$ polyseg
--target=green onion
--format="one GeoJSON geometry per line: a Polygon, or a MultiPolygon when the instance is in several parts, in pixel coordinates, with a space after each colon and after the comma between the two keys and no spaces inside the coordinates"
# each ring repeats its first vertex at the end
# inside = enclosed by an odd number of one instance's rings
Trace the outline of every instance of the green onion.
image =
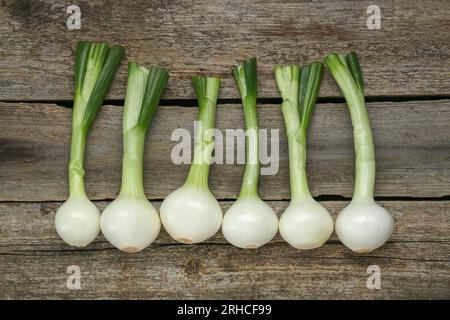
{"type": "Polygon", "coordinates": [[[329,55],[325,61],[330,71],[344,95],[349,109],[353,127],[355,152],[356,158],[355,165],[356,173],[354,194],[351,202],[338,216],[336,223],[336,232],[340,240],[348,247],[356,252],[369,252],[381,246],[390,238],[394,225],[392,217],[386,210],[375,203],[373,196],[376,166],[374,144],[368,115],[365,105],[364,91],[362,74],[356,53],[352,52],[344,56],[333,54],[329,55]]]}
{"type": "Polygon", "coordinates": [[[300,249],[311,249],[319,247],[324,244],[333,231],[333,220],[326,209],[313,199],[308,188],[306,172],[306,137],[318,94],[323,73],[323,63],[315,62],[300,69],[298,65],[280,66],[275,67],[274,72],[283,101],[281,105],[281,109],[285,124],[288,141],[291,194],[291,203],[281,216],[279,226],[281,236],[294,247],[300,249]]]}
{"type": "Polygon", "coordinates": [[[137,252],[142,250],[155,240],[160,230],[160,221],[157,212],[151,203],[146,198],[143,185],[143,161],[145,137],[149,126],[154,116],[169,76],[166,70],[156,67],[148,69],[130,61],[128,72],[128,78],[123,121],[123,147],[124,147],[121,189],[118,197],[106,207],[101,217],[100,224],[102,232],[106,239],[116,247],[126,252],[137,252]]]}
{"type": "Polygon", "coordinates": [[[220,228],[222,221],[222,211],[219,204],[211,192],[208,185],[208,175],[214,147],[214,134],[216,107],[220,84],[220,78],[198,76],[193,78],[192,81],[196,94],[199,106],[199,116],[200,130],[196,137],[196,142],[194,152],[194,158],[185,184],[166,197],[161,206],[160,210],[162,223],[166,231],[177,241],[188,244],[201,242],[213,236],[220,228]]]}
{"type": "Polygon", "coordinates": [[[75,94],[73,110],[71,150],[69,169],[69,188],[70,194],[68,199],[58,210],[55,219],[56,230],[61,238],[70,245],[84,247],[94,240],[100,231],[99,223],[100,215],[98,209],[87,197],[84,186],[84,166],[83,168],[86,137],[105,98],[124,52],[124,48],[119,46],[108,47],[105,43],[97,43],[79,42],[77,46],[75,72],[75,94]]]}
{"type": "Polygon", "coordinates": [[[259,155],[259,131],[256,106],[257,88],[257,65],[256,58],[252,58],[245,61],[239,66],[233,69],[233,75],[237,86],[241,96],[244,112],[246,127],[246,162],[243,180],[239,196],[235,203],[229,208],[224,217],[222,227],[222,231],[227,241],[237,247],[255,249],[269,242],[275,235],[278,229],[278,219],[273,209],[260,199],[258,193],[258,183],[260,166],[259,155]]]}

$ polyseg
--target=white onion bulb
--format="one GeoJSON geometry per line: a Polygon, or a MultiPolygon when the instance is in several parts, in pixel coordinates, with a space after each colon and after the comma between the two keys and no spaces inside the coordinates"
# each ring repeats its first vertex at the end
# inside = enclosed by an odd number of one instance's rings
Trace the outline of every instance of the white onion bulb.
{"type": "Polygon", "coordinates": [[[99,223],[100,219],[100,214],[98,208],[86,197],[69,197],[68,199],[58,210],[55,217],[55,225],[58,235],[69,245],[77,247],[85,247],[96,238],[100,231],[100,227],[99,223]]]}
{"type": "Polygon", "coordinates": [[[160,214],[162,223],[165,229],[170,235],[174,239],[180,242],[189,244],[201,242],[216,234],[220,228],[222,221],[222,211],[219,204],[209,190],[196,188],[195,186],[184,185],[167,196],[163,202],[160,209],[160,214]]]}
{"type": "Polygon", "coordinates": [[[101,215],[100,224],[102,232],[106,239],[117,248],[123,251],[131,253],[141,251],[153,242],[159,234],[160,228],[160,221],[157,212],[151,203],[147,199],[133,198],[119,195],[119,197],[107,206],[101,215]]]}
{"type": "Polygon", "coordinates": [[[256,249],[269,242],[276,235],[278,228],[278,219],[272,208],[259,198],[255,197],[249,197],[239,198],[227,211],[223,219],[222,230],[223,234],[227,241],[237,247],[251,249],[256,249]]]}
{"type": "Polygon", "coordinates": [[[367,202],[362,201],[358,202],[352,201],[348,206],[341,211],[336,220],[336,232],[341,242],[353,251],[360,253],[369,252],[374,250],[383,245],[390,237],[393,231],[394,224],[392,216],[382,207],[378,205],[373,201],[367,202]]]}
{"type": "Polygon", "coordinates": [[[326,209],[312,198],[310,200],[294,201],[291,203],[282,215],[280,219],[279,226],[280,233],[284,240],[297,249],[313,249],[322,246],[330,236],[333,230],[333,220],[326,209]]]}

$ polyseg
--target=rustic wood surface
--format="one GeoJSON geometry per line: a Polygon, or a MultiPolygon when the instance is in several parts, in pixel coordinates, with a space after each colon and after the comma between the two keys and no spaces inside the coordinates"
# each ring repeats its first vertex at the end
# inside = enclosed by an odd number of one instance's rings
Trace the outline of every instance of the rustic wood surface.
{"type": "MultiPolygon", "coordinates": [[[[450,100],[416,101],[397,103],[368,103],[377,148],[378,168],[376,196],[400,196],[433,197],[450,195],[450,129],[450,100]]],[[[30,201],[63,200],[68,196],[67,170],[70,142],[71,109],[48,104],[34,104],[0,103],[0,134],[1,148],[0,159],[3,164],[0,168],[0,200],[11,201],[30,201]]],[[[345,104],[319,104],[316,110],[309,136],[308,167],[311,190],[316,195],[337,195],[350,197],[353,189],[354,156],[351,125],[345,104]]],[[[170,142],[172,132],[177,128],[187,128],[192,134],[198,108],[161,106],[148,135],[145,156],[145,185],[147,196],[151,199],[161,199],[182,184],[187,174],[188,165],[174,165],[171,159],[171,150],[179,141],[170,142]]],[[[89,197],[99,200],[115,198],[119,190],[121,175],[122,134],[120,129],[123,106],[106,106],[101,111],[88,141],[86,160],[86,184],[89,197]]],[[[289,199],[289,187],[287,149],[281,112],[278,105],[264,105],[259,108],[260,128],[280,129],[280,159],[278,175],[262,176],[260,189],[262,198],[276,200],[289,199]]],[[[213,165],[210,178],[212,190],[218,199],[231,199],[236,197],[239,190],[244,165],[213,165]]],[[[238,105],[219,105],[216,125],[221,129],[244,128],[242,107],[238,105]]]]}
{"type": "MultiPolygon", "coordinates": [[[[439,0],[401,0],[393,3],[389,0],[380,0],[375,3],[381,7],[382,21],[381,30],[367,30],[366,21],[369,16],[366,11],[371,2],[355,0],[351,1],[254,1],[214,0],[190,1],[186,0],[156,1],[82,0],[77,2],[81,9],[82,19],[81,30],[69,31],[66,26],[68,2],[59,0],[1,0],[0,8],[0,100],[52,100],[73,99],[73,57],[77,40],[99,40],[125,45],[128,59],[134,59],[145,65],[156,64],[169,68],[171,75],[165,97],[177,99],[194,97],[188,81],[193,74],[204,73],[219,75],[224,78],[221,98],[238,98],[230,71],[241,60],[254,56],[258,56],[260,97],[277,97],[278,93],[272,73],[275,64],[294,63],[304,64],[324,57],[334,51],[344,53],[354,49],[360,54],[366,83],[366,94],[371,96],[414,95],[448,95],[450,86],[450,69],[448,65],[450,58],[450,2],[439,0]]],[[[127,63],[123,63],[109,97],[123,100],[127,63]]],[[[327,74],[321,92],[321,96],[337,96],[340,92],[327,74]]]]}
{"type": "MultiPolygon", "coordinates": [[[[375,3],[354,0],[286,1],[181,0],[157,1],[80,0],[82,30],[68,31],[66,25],[68,3],[60,0],[0,0],[0,299],[127,298],[200,298],[219,299],[242,298],[401,299],[450,299],[450,99],[450,2],[439,0],[378,0],[382,15],[381,30],[367,30],[367,7],[375,3]],[[160,109],[147,137],[144,174],[146,193],[157,207],[165,196],[183,182],[189,165],[174,165],[169,154],[176,143],[169,140],[172,130],[183,127],[192,133],[197,111],[194,98],[190,77],[196,74],[213,74],[223,78],[220,99],[217,122],[219,129],[243,129],[243,115],[230,70],[242,60],[254,56],[258,57],[258,96],[262,98],[259,112],[261,128],[279,129],[281,159],[278,174],[261,178],[260,194],[280,214],[288,204],[289,196],[286,143],[279,106],[274,104],[279,96],[272,72],[274,64],[305,63],[324,58],[329,53],[356,50],[361,59],[377,151],[377,182],[375,195],[396,219],[396,230],[386,245],[370,254],[354,254],[344,247],[334,234],[322,248],[309,251],[294,250],[278,236],[265,247],[252,251],[238,249],[228,244],[220,233],[205,243],[189,246],[176,243],[163,231],[153,245],[138,254],[125,254],[113,248],[101,235],[86,249],[73,249],[58,238],[53,225],[55,212],[67,195],[67,164],[69,153],[71,106],[73,97],[73,70],[75,47],[78,40],[99,40],[126,46],[126,55],[108,97],[113,105],[103,107],[89,137],[86,158],[86,187],[89,195],[101,209],[118,194],[120,179],[122,138],[120,131],[126,78],[126,60],[133,59],[144,65],[156,64],[169,69],[171,77],[160,109]],[[82,290],[68,290],[66,284],[70,264],[81,267],[82,290]],[[369,265],[378,265],[381,270],[381,290],[369,290],[366,286],[369,265]]],[[[308,171],[311,190],[334,216],[347,204],[352,192],[354,164],[351,122],[337,86],[326,71],[320,93],[322,103],[318,105],[308,140],[308,171]]],[[[244,165],[213,165],[210,177],[212,190],[225,210],[237,196],[244,165]]]]}
{"type": "MultiPolygon", "coordinates": [[[[450,298],[450,217],[448,213],[450,201],[383,201],[379,202],[392,213],[396,221],[396,229],[393,236],[385,246],[370,254],[358,255],[352,253],[339,243],[335,235],[320,249],[308,251],[299,251],[289,246],[278,236],[269,244],[257,250],[240,250],[227,244],[220,233],[206,243],[189,246],[176,243],[163,231],[156,242],[139,254],[126,254],[115,249],[101,236],[86,249],[71,249],[58,238],[53,227],[54,214],[61,202],[43,203],[18,202],[0,204],[0,273],[0,297],[5,298],[229,298],[310,298],[336,299],[351,298],[363,299],[386,298],[450,298]],[[379,265],[381,272],[381,290],[370,290],[366,288],[367,268],[371,265],[379,265]],[[67,266],[79,265],[81,273],[81,290],[70,290],[65,286],[68,277],[67,266]]],[[[347,202],[343,201],[324,201],[334,218],[347,202]]],[[[287,205],[287,201],[270,201],[270,205],[280,214],[287,205]]],[[[232,202],[222,202],[222,206],[225,210],[232,202]]],[[[108,202],[98,202],[99,208],[103,208],[108,202]]],[[[154,202],[155,206],[159,208],[159,202],[154,202]]]]}

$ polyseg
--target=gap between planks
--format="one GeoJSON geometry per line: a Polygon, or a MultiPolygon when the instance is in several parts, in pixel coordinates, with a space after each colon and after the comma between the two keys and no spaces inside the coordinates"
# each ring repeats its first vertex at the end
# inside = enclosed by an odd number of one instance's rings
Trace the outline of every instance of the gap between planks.
{"type": "MultiPolygon", "coordinates": [[[[373,197],[376,202],[380,201],[403,202],[409,201],[420,202],[431,202],[450,201],[450,194],[445,196],[437,197],[419,197],[397,196],[385,196],[373,197]]],[[[320,195],[312,197],[317,201],[320,202],[350,202],[353,198],[339,195],[320,195]]],[[[60,203],[62,200],[45,200],[37,201],[36,200],[24,200],[0,200],[0,204],[27,203],[60,203]]],[[[290,201],[290,198],[286,198],[284,199],[263,199],[264,201],[279,202],[283,202],[290,201]]],[[[238,198],[221,198],[216,200],[219,202],[223,202],[236,201],[238,198]]],[[[93,201],[111,201],[115,200],[115,198],[97,198],[93,201]]],[[[165,198],[149,198],[146,200],[153,201],[163,201],[165,198]]]]}
{"type": "MultiPolygon", "coordinates": [[[[403,102],[426,101],[433,101],[450,99],[450,94],[448,95],[421,95],[413,96],[415,95],[399,96],[366,96],[365,99],[366,103],[375,102],[403,102]]],[[[49,100],[15,100],[11,99],[9,100],[0,100],[0,103],[20,103],[53,104],[57,106],[72,108],[73,106],[73,99],[49,100]]],[[[198,103],[196,99],[160,99],[160,106],[197,107],[198,103]]],[[[346,101],[344,97],[317,97],[317,104],[322,104],[345,103],[346,101]]],[[[272,97],[268,98],[257,98],[257,105],[276,105],[281,104],[282,100],[280,97],[272,97]]],[[[241,98],[234,98],[222,99],[218,98],[217,103],[218,105],[227,104],[241,104],[241,98]]],[[[102,105],[119,106],[123,106],[125,102],[125,99],[106,99],[102,105]]]]}

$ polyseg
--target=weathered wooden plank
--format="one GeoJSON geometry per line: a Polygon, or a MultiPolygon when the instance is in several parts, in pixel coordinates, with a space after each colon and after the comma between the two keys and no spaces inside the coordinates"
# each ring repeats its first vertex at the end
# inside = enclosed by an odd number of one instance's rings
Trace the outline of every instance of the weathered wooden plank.
{"type": "MultiPolygon", "coordinates": [[[[0,206],[0,253],[11,253],[34,250],[39,251],[56,251],[69,249],[56,234],[53,223],[55,214],[62,202],[14,202],[6,203],[2,202],[0,206]]],[[[450,201],[381,201],[380,204],[386,208],[394,217],[396,225],[395,231],[390,241],[399,243],[410,242],[450,242],[450,217],[448,213],[450,206],[450,201]]],[[[345,201],[323,201],[322,203],[335,218],[348,202],[345,201]]],[[[87,250],[98,250],[112,247],[101,235],[94,243],[89,246],[87,250]]],[[[267,201],[279,216],[288,205],[288,201],[267,201]]],[[[176,244],[164,230],[154,243],[160,245],[176,244]]],[[[220,233],[206,242],[214,244],[222,244],[227,243],[220,233]]],[[[224,211],[231,205],[232,201],[220,201],[221,205],[224,211]]],[[[102,211],[109,202],[105,201],[95,202],[102,211]]],[[[278,234],[272,243],[285,243],[278,234]]],[[[334,243],[339,241],[334,233],[329,242],[334,243]]],[[[160,201],[153,201],[154,206],[159,209],[160,201]]],[[[423,255],[429,254],[433,256],[434,252],[424,252],[423,255]]],[[[405,253],[406,257],[410,255],[405,253]]]]}
{"type": "MultiPolygon", "coordinates": [[[[384,201],[380,203],[393,214],[396,220],[396,229],[390,242],[372,254],[358,255],[352,253],[336,240],[335,236],[322,247],[311,251],[301,251],[291,248],[278,237],[271,243],[255,251],[241,250],[228,245],[220,234],[206,243],[192,246],[181,245],[174,242],[163,231],[155,244],[138,254],[130,255],[114,249],[101,237],[84,250],[71,249],[58,239],[53,227],[54,213],[60,203],[0,203],[0,289],[0,298],[151,298],[206,298],[210,299],[231,298],[307,298],[338,299],[415,298],[419,299],[450,298],[450,282],[449,201],[384,201]],[[367,268],[371,265],[378,265],[381,270],[381,290],[370,290],[366,288],[367,268]],[[66,289],[67,269],[72,264],[81,268],[81,290],[66,289]]],[[[322,202],[334,216],[347,202],[322,202]]],[[[268,202],[279,214],[286,206],[286,201],[268,202]]],[[[98,207],[103,208],[107,202],[100,202],[98,207]]],[[[222,202],[225,209],[231,202],[222,202]]]]}
{"type": "MultiPolygon", "coordinates": [[[[369,103],[368,107],[373,126],[378,160],[378,170],[376,196],[402,196],[435,197],[448,195],[450,188],[450,129],[450,100],[393,103],[369,103]]],[[[0,103],[0,201],[31,201],[62,200],[67,197],[67,166],[70,144],[71,109],[47,104],[32,104],[0,103]]],[[[336,195],[351,196],[353,185],[354,159],[351,123],[345,106],[341,104],[318,105],[309,135],[308,168],[311,189],[314,195],[336,195]]],[[[192,132],[198,108],[162,106],[159,111],[150,130],[146,145],[144,178],[147,197],[160,200],[184,182],[189,165],[175,165],[171,159],[172,149],[179,141],[171,142],[171,133],[178,128],[185,128],[192,132]]],[[[86,180],[87,192],[92,199],[110,199],[116,197],[121,179],[121,159],[122,155],[121,120],[123,108],[119,106],[106,106],[101,111],[88,141],[86,160],[86,180]]],[[[264,105],[259,108],[261,128],[279,129],[280,144],[279,149],[280,158],[278,174],[262,176],[260,190],[263,198],[277,200],[290,198],[287,159],[287,149],[281,114],[277,105],[264,105]]],[[[234,199],[239,190],[244,165],[230,164],[217,164],[212,167],[210,179],[212,190],[219,199],[234,199]]],[[[219,105],[217,120],[218,127],[225,135],[225,129],[244,128],[241,105],[219,105]]]]}
{"type": "Polygon", "coordinates": [[[445,247],[449,251],[449,244],[424,243],[416,244],[405,243],[393,245],[379,251],[377,256],[353,256],[340,246],[326,245],[317,252],[300,252],[283,244],[267,246],[257,251],[243,251],[229,245],[175,246],[154,246],[139,255],[129,255],[112,250],[45,252],[33,251],[26,253],[0,255],[0,298],[8,299],[168,299],[350,299],[450,299],[450,289],[449,260],[428,260],[404,258],[401,253],[409,251],[412,255],[445,247]],[[367,268],[373,265],[379,266],[381,271],[381,290],[371,290],[367,288],[367,268]],[[81,290],[70,290],[65,286],[70,274],[66,272],[69,266],[79,266],[81,274],[81,290]]]}
{"type": "MultiPolygon", "coordinates": [[[[229,69],[240,61],[252,56],[259,57],[259,91],[261,97],[279,97],[271,71],[275,64],[294,63],[304,64],[316,59],[323,59],[328,53],[355,50],[360,54],[366,83],[366,94],[371,95],[425,95],[448,94],[450,86],[450,68],[446,67],[450,58],[450,2],[435,0],[401,0],[394,3],[388,0],[377,1],[382,17],[380,30],[368,30],[366,23],[368,17],[367,8],[372,2],[354,0],[350,1],[231,1],[204,0],[195,2],[182,0],[160,1],[77,1],[82,13],[81,30],[69,31],[66,26],[67,1],[33,0],[12,1],[6,0],[0,3],[0,100],[38,100],[73,99],[73,70],[75,42],[81,39],[105,41],[126,46],[128,59],[135,59],[145,65],[157,64],[170,69],[171,77],[165,98],[193,98],[193,93],[189,79],[193,74],[204,73],[219,75],[224,78],[221,98],[238,97],[229,69]]],[[[123,63],[109,97],[123,99],[127,63],[123,63]]],[[[321,96],[337,96],[340,92],[327,74],[321,92],[321,96]]]]}

